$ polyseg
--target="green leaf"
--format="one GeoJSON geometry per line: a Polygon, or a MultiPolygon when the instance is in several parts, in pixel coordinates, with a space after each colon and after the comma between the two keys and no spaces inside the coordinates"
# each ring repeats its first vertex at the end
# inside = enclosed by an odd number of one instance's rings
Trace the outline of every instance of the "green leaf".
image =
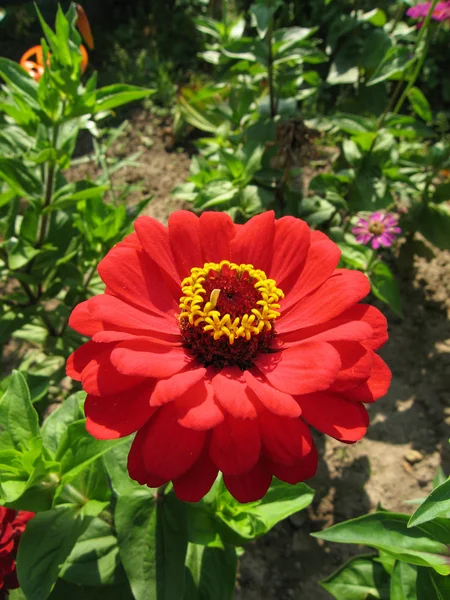
{"type": "Polygon", "coordinates": [[[347,139],[343,141],[343,152],[346,159],[348,163],[352,166],[357,166],[360,162],[362,158],[362,154],[357,145],[353,140],[347,139]]]}
{"type": "Polygon", "coordinates": [[[15,447],[20,450],[33,439],[40,436],[38,416],[31,402],[31,398],[25,378],[19,371],[13,371],[6,392],[1,401],[7,403],[8,409],[8,430],[15,447]]]}
{"type": "Polygon", "coordinates": [[[0,75],[14,91],[25,98],[29,105],[35,109],[39,109],[39,105],[37,101],[37,84],[34,80],[18,63],[5,58],[0,58],[0,75]]]}
{"type": "Polygon", "coordinates": [[[444,204],[436,204],[429,202],[421,211],[418,224],[420,233],[434,245],[441,249],[450,250],[450,208],[444,204]]]}
{"type": "Polygon", "coordinates": [[[371,78],[366,85],[369,86],[375,85],[385,80],[397,78],[404,75],[405,70],[415,61],[411,57],[410,50],[406,47],[394,46],[388,49],[382,61],[371,78]]]}
{"type": "Polygon", "coordinates": [[[82,530],[82,521],[78,514],[77,507],[66,505],[47,511],[39,513],[28,523],[20,542],[17,560],[17,570],[20,586],[28,600],[46,600],[57,580],[61,567],[70,554],[82,530]]]}
{"type": "Polygon", "coordinates": [[[439,575],[431,569],[423,568],[418,568],[417,585],[416,591],[417,595],[417,600],[448,600],[450,597],[450,577],[439,575]]]}
{"type": "Polygon", "coordinates": [[[382,600],[389,600],[389,576],[381,565],[373,560],[373,556],[369,555],[362,555],[351,559],[325,580],[320,583],[323,588],[328,592],[337,600],[364,600],[371,598],[382,600]]]}
{"type": "Polygon", "coordinates": [[[56,460],[61,461],[62,485],[66,484],[79,475],[88,465],[107,452],[113,447],[124,443],[124,439],[108,440],[98,440],[92,437],[86,430],[85,420],[80,420],[69,425],[60,442],[56,455],[56,460]]]}
{"type": "Polygon", "coordinates": [[[413,528],[407,528],[408,515],[384,512],[379,512],[338,524],[322,532],[311,534],[315,537],[332,542],[367,545],[389,553],[399,559],[420,566],[433,567],[439,574],[450,574],[450,549],[448,545],[450,541],[450,532],[446,531],[439,520],[413,528]]]}
{"type": "Polygon", "coordinates": [[[68,426],[75,421],[78,421],[83,418],[83,413],[81,407],[81,403],[85,396],[85,392],[79,392],[67,398],[56,410],[55,409],[45,421],[42,428],[41,433],[44,445],[47,449],[53,453],[57,452],[58,446],[61,439],[68,426]]]}
{"type": "Polygon", "coordinates": [[[357,244],[352,244],[344,242],[340,242],[338,245],[341,251],[341,261],[346,265],[359,270],[366,272],[371,260],[373,256],[373,252],[370,248],[357,244]]]}
{"type": "Polygon", "coordinates": [[[3,246],[7,253],[8,257],[8,265],[9,269],[14,270],[20,269],[26,265],[37,256],[41,253],[41,250],[36,249],[34,246],[28,243],[22,238],[11,237],[8,241],[3,244],[3,246]]]}
{"type": "Polygon", "coordinates": [[[417,509],[411,517],[408,524],[408,527],[413,527],[450,513],[450,477],[449,479],[434,489],[421,505],[417,509]]]}
{"type": "Polygon", "coordinates": [[[95,113],[98,113],[116,108],[125,104],[148,97],[154,93],[154,90],[145,89],[137,86],[122,84],[115,84],[104,87],[97,90],[96,94],[95,113]]]}
{"type": "Polygon", "coordinates": [[[185,507],[171,492],[159,498],[156,504],[154,494],[143,488],[138,491],[118,497],[115,513],[115,519],[120,555],[136,600],[183,600],[185,585],[184,578],[185,560],[187,548],[187,533],[185,507]]]}
{"type": "Polygon", "coordinates": [[[369,277],[374,295],[384,302],[386,302],[397,315],[402,316],[400,293],[397,281],[395,277],[387,265],[381,261],[377,261],[370,270],[369,277]]]}
{"type": "Polygon", "coordinates": [[[235,547],[227,546],[223,548],[210,547],[189,543],[186,561],[186,592],[183,600],[231,600],[234,596],[236,577],[237,559],[235,547]]]}
{"type": "Polygon", "coordinates": [[[154,495],[144,487],[129,494],[119,495],[115,509],[114,515],[120,555],[134,596],[136,600],[157,599],[156,566],[156,505],[154,495]]]}
{"type": "MultiPolygon", "coordinates": [[[[112,526],[98,518],[94,518],[87,528],[78,539],[70,554],[66,560],[61,570],[60,577],[67,581],[80,585],[93,586],[116,585],[125,581],[125,575],[120,561],[118,543],[112,526]]],[[[141,546],[140,552],[144,551],[141,546]]]]}
{"type": "Polygon", "coordinates": [[[110,478],[112,487],[116,495],[128,495],[138,491],[146,490],[138,483],[129,477],[127,466],[127,462],[132,440],[128,438],[123,444],[116,446],[110,450],[108,452],[104,457],[105,464],[110,478]]]}
{"type": "Polygon", "coordinates": [[[414,111],[420,118],[427,122],[432,121],[432,114],[430,105],[428,101],[422,91],[418,87],[414,87],[409,91],[408,96],[409,100],[414,111]]]}
{"type": "Polygon", "coordinates": [[[19,195],[26,197],[39,197],[42,192],[42,185],[39,180],[29,168],[25,166],[22,160],[11,158],[0,158],[0,179],[2,179],[19,195]]]}
{"type": "Polygon", "coordinates": [[[418,568],[403,561],[397,561],[394,566],[391,578],[390,593],[389,600],[416,600],[416,581],[418,568]]]}
{"type": "Polygon", "coordinates": [[[251,15],[252,22],[252,26],[256,27],[258,34],[261,39],[264,38],[267,32],[273,16],[276,11],[278,7],[275,2],[271,7],[270,5],[258,4],[255,3],[251,6],[249,11],[251,15]]]}

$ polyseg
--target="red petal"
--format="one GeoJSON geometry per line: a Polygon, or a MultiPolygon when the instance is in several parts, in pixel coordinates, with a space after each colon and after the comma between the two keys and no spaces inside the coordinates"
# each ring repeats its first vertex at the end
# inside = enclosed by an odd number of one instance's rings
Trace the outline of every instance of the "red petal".
{"type": "Polygon", "coordinates": [[[371,352],[367,351],[362,345],[356,342],[347,342],[334,342],[332,345],[339,353],[341,361],[341,369],[336,380],[333,384],[331,390],[337,392],[345,390],[349,390],[356,387],[368,379],[372,370],[372,361],[371,352]]]}
{"type": "Polygon", "coordinates": [[[173,403],[160,408],[150,421],[143,447],[144,464],[148,472],[165,479],[176,479],[189,470],[196,461],[202,451],[206,438],[206,431],[196,431],[181,426],[177,421],[177,411],[173,403]]]}
{"type": "Polygon", "coordinates": [[[305,342],[300,344],[272,354],[262,354],[258,356],[255,362],[256,367],[260,370],[274,387],[283,392],[290,394],[304,394],[316,391],[327,389],[336,378],[341,366],[338,352],[329,344],[325,342],[305,342]]]}
{"type": "Polygon", "coordinates": [[[295,304],[304,297],[311,293],[329,279],[335,270],[340,260],[340,251],[337,245],[325,236],[318,238],[315,234],[318,232],[312,232],[311,243],[308,252],[305,265],[296,283],[286,297],[281,303],[281,308],[283,312],[295,304]]]}
{"type": "Polygon", "coordinates": [[[237,229],[236,235],[230,244],[231,256],[231,260],[237,264],[251,264],[257,269],[263,270],[266,274],[270,272],[270,268],[272,260],[275,229],[274,215],[273,211],[269,211],[251,218],[245,225],[237,229]]]}
{"type": "Polygon", "coordinates": [[[200,217],[200,235],[204,260],[206,262],[214,262],[219,263],[223,260],[230,260],[230,243],[235,235],[235,227],[231,217],[225,213],[209,212],[204,212],[200,217]]]}
{"type": "Polygon", "coordinates": [[[214,392],[210,380],[202,379],[175,400],[178,411],[178,422],[184,427],[200,431],[205,430],[212,429],[224,420],[224,416],[214,397],[214,392]]]}
{"type": "Polygon", "coordinates": [[[267,460],[266,463],[268,468],[274,476],[280,480],[293,485],[311,478],[315,475],[318,465],[318,454],[315,446],[313,443],[310,453],[300,460],[292,465],[287,465],[267,460]]]}
{"type": "Polygon", "coordinates": [[[128,375],[156,378],[167,378],[179,372],[190,363],[193,359],[184,348],[161,344],[155,341],[138,339],[123,342],[117,345],[113,351],[111,357],[112,362],[119,372],[128,375]]]}
{"type": "Polygon", "coordinates": [[[69,319],[69,326],[80,334],[91,337],[96,333],[103,330],[104,328],[101,322],[93,319],[88,307],[88,302],[84,301],[76,306],[72,312],[69,319]]]}
{"type": "Polygon", "coordinates": [[[270,486],[272,481],[272,475],[261,460],[250,472],[240,476],[224,475],[224,482],[228,490],[235,499],[242,503],[253,502],[259,500],[264,497],[270,486]]]}
{"type": "Polygon", "coordinates": [[[136,221],[134,225],[136,233],[143,248],[154,262],[164,271],[171,281],[171,289],[174,294],[180,289],[180,278],[176,270],[169,242],[169,234],[167,228],[154,219],[147,216],[141,216],[136,221]]]}
{"type": "Polygon", "coordinates": [[[304,266],[310,244],[310,230],[307,224],[299,219],[287,216],[280,219],[275,222],[275,235],[273,249],[274,249],[270,273],[270,277],[276,281],[278,285],[286,295],[298,280],[304,266]]]}
{"type": "Polygon", "coordinates": [[[255,465],[259,458],[261,450],[261,441],[259,428],[256,420],[249,420],[235,419],[227,416],[224,421],[214,429],[212,438],[210,451],[211,457],[218,469],[224,473],[236,475],[249,472],[255,465]]]}
{"type": "Polygon", "coordinates": [[[66,374],[73,379],[77,381],[81,381],[82,372],[91,361],[105,350],[105,346],[95,343],[91,341],[81,346],[70,355],[66,364],[66,374]]]}
{"type": "Polygon", "coordinates": [[[81,380],[83,388],[87,393],[100,396],[105,395],[112,395],[129,389],[141,383],[144,378],[119,373],[111,362],[111,356],[114,349],[114,345],[101,344],[105,351],[92,359],[83,370],[81,380]]]}
{"type": "Polygon", "coordinates": [[[387,321],[383,314],[376,308],[368,305],[360,304],[348,310],[345,314],[351,316],[354,320],[358,319],[366,323],[371,326],[373,332],[371,338],[364,341],[364,346],[370,349],[375,350],[385,344],[388,338],[388,326],[387,321]]]}
{"type": "Polygon", "coordinates": [[[128,470],[130,477],[142,485],[147,485],[156,488],[162,486],[170,480],[163,478],[159,478],[147,471],[144,464],[143,453],[143,445],[147,435],[148,425],[139,430],[132,444],[128,457],[128,470]]]}
{"type": "Polygon", "coordinates": [[[142,249],[142,245],[139,241],[138,236],[133,232],[124,238],[116,247],[131,248],[142,249]]]}
{"type": "Polygon", "coordinates": [[[351,400],[363,402],[373,402],[382,397],[387,393],[391,382],[392,376],[390,369],[378,354],[371,352],[372,364],[372,371],[368,380],[363,384],[345,393],[345,397],[351,400]]]}
{"type": "Polygon", "coordinates": [[[209,456],[209,450],[207,445],[205,444],[204,450],[199,458],[193,466],[183,475],[173,481],[174,490],[177,497],[181,500],[187,502],[198,502],[208,493],[214,482],[218,474],[218,470],[209,456]]]}
{"type": "Polygon", "coordinates": [[[165,317],[167,313],[174,314],[179,310],[177,304],[165,283],[158,266],[150,259],[146,253],[132,248],[122,247],[118,245],[112,249],[100,263],[97,270],[109,291],[126,303],[136,307],[165,317]]]}
{"type": "Polygon", "coordinates": [[[86,427],[89,433],[98,439],[114,439],[129,435],[142,427],[157,409],[150,407],[150,397],[154,387],[154,382],[144,382],[143,384],[124,393],[100,397],[91,395],[87,396],[84,409],[87,418],[86,427]]]}
{"type": "Polygon", "coordinates": [[[225,367],[212,378],[214,393],[217,399],[224,409],[233,417],[243,419],[255,419],[257,415],[256,409],[251,397],[248,393],[246,384],[242,375],[242,371],[237,367],[225,367]]]}
{"type": "Polygon", "coordinates": [[[341,269],[336,271],[320,288],[298,302],[286,315],[285,308],[282,303],[281,315],[277,321],[277,332],[287,332],[324,323],[338,316],[367,295],[370,291],[370,285],[367,277],[360,272],[341,269]]]}
{"type": "Polygon", "coordinates": [[[341,441],[348,442],[354,442],[360,439],[365,435],[369,422],[369,418],[366,410],[362,404],[350,401],[342,396],[325,392],[296,397],[302,409],[302,417],[311,425],[316,429],[341,441]]]}
{"type": "Polygon", "coordinates": [[[203,267],[204,262],[200,242],[200,235],[199,218],[191,212],[184,210],[179,210],[170,215],[168,223],[170,247],[173,255],[176,268],[181,279],[189,276],[192,267],[203,267]]]}
{"type": "Polygon", "coordinates": [[[276,462],[286,464],[292,464],[310,453],[313,442],[309,427],[299,418],[279,417],[266,411],[259,415],[259,420],[261,427],[263,450],[266,457],[276,462]]]}
{"type": "Polygon", "coordinates": [[[155,390],[152,395],[150,402],[152,406],[159,406],[175,400],[195,384],[204,378],[206,373],[206,369],[202,367],[200,368],[194,368],[183,371],[174,375],[168,379],[159,380],[156,385],[155,390]]]}
{"type": "Polygon", "coordinates": [[[298,404],[291,395],[283,393],[271,386],[267,380],[261,376],[259,372],[255,370],[256,372],[244,371],[243,376],[248,385],[262,403],[268,410],[277,415],[289,417],[296,417],[301,414],[301,410],[298,404]]]}
{"type": "Polygon", "coordinates": [[[94,297],[88,300],[88,308],[94,319],[100,320],[106,324],[111,324],[114,328],[123,329],[129,332],[146,332],[162,334],[172,334],[176,340],[180,338],[180,331],[175,310],[169,311],[163,315],[150,314],[137,309],[116,297],[108,294],[102,294],[94,297]]]}
{"type": "Polygon", "coordinates": [[[297,344],[302,341],[324,341],[328,342],[343,341],[352,341],[363,342],[366,346],[366,342],[372,334],[372,329],[368,323],[361,321],[344,321],[340,316],[321,325],[301,329],[287,333],[279,333],[277,329],[278,336],[275,340],[279,347],[286,347],[297,344]]]}

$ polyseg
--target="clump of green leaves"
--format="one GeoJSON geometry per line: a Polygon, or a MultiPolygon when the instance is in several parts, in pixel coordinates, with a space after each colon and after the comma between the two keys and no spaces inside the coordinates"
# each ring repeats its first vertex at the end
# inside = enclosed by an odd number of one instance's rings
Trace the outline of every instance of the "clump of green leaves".
{"type": "Polygon", "coordinates": [[[0,57],[0,75],[5,84],[0,91],[0,281],[3,299],[0,309],[0,349],[6,345],[11,335],[32,344],[35,350],[28,353],[22,367],[31,376],[42,377],[42,382],[50,374],[61,377],[65,358],[78,343],[67,327],[68,318],[74,305],[90,295],[99,282],[95,272],[98,258],[128,233],[135,218],[148,201],[128,210],[121,202],[112,203],[105,201],[105,194],[110,187],[110,181],[107,177],[96,183],[89,180],[69,182],[64,175],[71,163],[80,131],[87,130],[100,139],[101,135],[98,125],[115,108],[150,95],[150,90],[122,84],[97,89],[95,73],[83,84],[81,73],[80,36],[76,28],[76,12],[73,4],[65,15],[59,7],[54,32],[39,15],[45,36],[42,42],[45,70],[38,83],[16,63],[0,57]]]}
{"type": "Polygon", "coordinates": [[[440,472],[435,481],[435,488],[416,510],[412,516],[381,511],[338,524],[314,536],[327,541],[354,544],[360,544],[374,548],[378,554],[357,555],[322,582],[322,586],[337,600],[376,598],[380,600],[409,598],[407,600],[443,600],[450,595],[450,553],[449,548],[450,536],[449,532],[450,518],[450,481],[440,472]]]}

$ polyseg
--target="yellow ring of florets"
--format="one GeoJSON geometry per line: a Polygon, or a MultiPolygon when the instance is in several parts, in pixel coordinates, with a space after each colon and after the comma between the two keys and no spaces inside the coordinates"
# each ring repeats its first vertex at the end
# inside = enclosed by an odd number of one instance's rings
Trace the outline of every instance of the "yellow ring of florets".
{"type": "Polygon", "coordinates": [[[203,331],[208,332],[217,340],[226,335],[231,345],[238,338],[251,339],[252,335],[259,335],[264,329],[271,330],[273,321],[279,316],[280,300],[284,298],[284,292],[276,286],[276,282],[272,279],[268,279],[264,271],[256,269],[250,264],[242,264],[238,265],[224,259],[219,263],[205,263],[203,267],[195,267],[191,269],[191,275],[183,280],[181,286],[184,295],[180,298],[180,319],[187,319],[190,325],[198,326],[203,325],[203,331]],[[229,314],[221,315],[216,306],[220,293],[220,289],[214,289],[207,301],[203,295],[207,293],[202,285],[211,270],[218,272],[225,266],[236,272],[236,276],[239,277],[246,272],[254,282],[254,286],[262,298],[256,302],[257,306],[251,310],[251,314],[245,314],[232,320],[229,314]]]}

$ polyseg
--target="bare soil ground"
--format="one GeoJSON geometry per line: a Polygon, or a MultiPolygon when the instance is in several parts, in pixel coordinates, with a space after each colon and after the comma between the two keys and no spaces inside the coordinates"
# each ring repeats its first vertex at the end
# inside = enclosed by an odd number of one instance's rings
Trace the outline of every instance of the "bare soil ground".
{"type": "MultiPolygon", "coordinates": [[[[450,474],[450,454],[447,442],[450,429],[450,253],[435,251],[435,257],[430,263],[421,258],[415,259],[414,268],[400,279],[405,319],[398,319],[384,306],[379,307],[388,315],[390,326],[390,340],[381,353],[393,371],[393,381],[389,394],[370,407],[371,423],[366,438],[354,445],[344,445],[318,434],[316,439],[321,457],[319,471],[309,483],[316,491],[315,500],[309,510],[294,516],[275,527],[268,535],[248,546],[240,564],[236,600],[283,600],[293,598],[305,600],[325,600],[331,597],[317,583],[360,549],[354,547],[320,542],[308,534],[373,510],[380,504],[386,509],[399,512],[411,512],[412,508],[405,500],[422,497],[431,491],[433,478],[440,463],[446,473],[450,474]]],[[[151,118],[147,112],[136,113],[119,145],[129,153],[142,149],[141,166],[124,170],[117,175],[118,183],[145,180],[146,191],[155,194],[147,213],[166,223],[169,213],[181,205],[169,197],[170,191],[188,176],[189,155],[174,151],[170,133],[164,125],[154,123],[151,148],[142,141],[151,118]]],[[[72,177],[96,174],[85,165],[73,169],[72,177]]],[[[131,202],[140,199],[134,193],[131,202]]]]}

